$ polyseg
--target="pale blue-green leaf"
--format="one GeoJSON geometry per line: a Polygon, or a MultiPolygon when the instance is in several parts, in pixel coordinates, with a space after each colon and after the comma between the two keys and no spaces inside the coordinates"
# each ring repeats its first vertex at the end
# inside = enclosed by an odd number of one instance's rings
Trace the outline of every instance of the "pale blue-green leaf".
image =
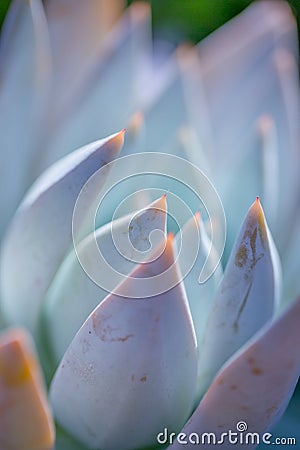
{"type": "MultiPolygon", "coordinates": [[[[198,359],[200,364],[200,359],[201,345],[206,324],[211,309],[218,285],[222,277],[222,269],[219,265],[216,270],[207,282],[200,284],[199,281],[200,273],[209,253],[211,243],[208,237],[200,215],[196,214],[194,218],[193,216],[176,235],[175,240],[178,256],[178,260],[182,273],[187,273],[184,280],[185,287],[195,329],[198,346],[198,359]],[[183,251],[180,243],[184,243],[185,248],[189,249],[188,253],[183,251]],[[196,257],[192,261],[194,254],[196,249],[196,257]],[[188,267],[192,269],[187,274],[188,267]]],[[[219,255],[212,254],[211,258],[213,258],[212,267],[215,267],[219,255]]]]}
{"type": "Polygon", "coordinates": [[[294,228],[292,232],[289,237],[289,242],[282,262],[283,278],[283,299],[284,303],[288,304],[299,294],[300,290],[300,279],[299,275],[300,263],[300,258],[299,254],[300,250],[300,218],[299,205],[296,212],[298,212],[296,220],[294,222],[294,228]]]}
{"type": "MultiPolygon", "coordinates": [[[[283,416],[275,426],[271,430],[274,437],[277,436],[296,438],[296,442],[300,442],[300,430],[298,426],[299,420],[299,416],[298,412],[300,409],[300,385],[299,380],[293,395],[283,416]]],[[[266,449],[266,445],[263,445],[257,448],[266,449]]]]}
{"type": "Polygon", "coordinates": [[[93,309],[108,295],[108,291],[99,286],[110,286],[112,290],[136,267],[136,263],[130,258],[131,250],[128,244],[128,238],[132,231],[139,229],[139,234],[136,239],[131,239],[134,248],[145,252],[139,256],[144,260],[148,258],[152,238],[151,233],[157,230],[161,231],[159,239],[163,244],[166,228],[166,205],[165,196],[141,211],[130,214],[102,227],[83,240],[77,248],[77,253],[73,252],[69,254],[60,267],[47,293],[44,304],[44,332],[46,332],[48,344],[56,365],[60,362],[63,355],[77,332],[93,309]],[[110,279],[106,275],[104,280],[104,261],[99,258],[99,250],[107,263],[111,266],[110,279]],[[83,268],[79,262],[77,256],[85,263],[83,268]],[[118,235],[117,243],[113,237],[118,235]],[[96,240],[98,247],[94,246],[96,240]],[[122,254],[119,252],[122,247],[122,254]]]}
{"type": "Polygon", "coordinates": [[[248,212],[237,238],[225,270],[224,276],[220,284],[208,319],[200,348],[200,356],[198,376],[201,394],[205,392],[212,379],[223,363],[272,317],[279,302],[280,288],[280,270],[277,266],[279,260],[273,256],[273,243],[270,244],[270,233],[266,224],[263,211],[258,198],[248,212]]]}
{"type": "Polygon", "coordinates": [[[115,129],[121,129],[125,127],[134,113],[140,109],[139,98],[139,80],[151,54],[151,33],[149,7],[145,4],[133,4],[126,12],[121,20],[103,42],[97,61],[85,75],[84,79],[77,91],[76,95],[70,97],[67,105],[59,110],[55,110],[52,125],[56,131],[54,135],[49,127],[49,136],[47,136],[47,155],[44,163],[48,164],[77,147],[99,138],[99,135],[106,135],[113,133],[115,129]]]}
{"type": "Polygon", "coordinates": [[[211,164],[214,169],[214,181],[218,190],[223,193],[224,208],[229,211],[233,196],[236,200],[236,209],[228,214],[229,228],[234,232],[229,235],[230,247],[242,217],[241,214],[254,195],[260,195],[264,201],[267,212],[274,211],[270,216],[270,224],[281,251],[284,247],[284,242],[288,234],[287,229],[292,224],[295,211],[295,192],[299,190],[299,179],[296,168],[299,164],[298,144],[299,140],[299,104],[298,71],[295,62],[297,42],[295,21],[287,4],[281,2],[263,1],[254,3],[239,16],[202,42],[198,46],[200,70],[197,76],[190,75],[192,85],[188,92],[189,103],[193,116],[192,122],[199,131],[199,142],[210,149],[211,164]],[[280,175],[275,182],[280,184],[276,187],[277,195],[265,195],[267,183],[264,178],[270,170],[266,172],[264,159],[257,141],[256,131],[258,119],[266,115],[272,118],[276,135],[276,140],[273,151],[277,153],[280,175]],[[202,138],[203,123],[203,109],[205,113],[205,132],[202,138]],[[280,212],[282,220],[278,221],[276,211],[280,212]],[[229,170],[232,175],[230,179],[225,175],[229,170]],[[253,180],[249,180],[249,175],[254,176],[253,180]],[[280,180],[284,180],[284,190],[280,180]]]}
{"type": "MultiPolygon", "coordinates": [[[[50,389],[50,396],[57,421],[72,434],[91,448],[98,448],[131,450],[156,446],[156,435],[165,425],[174,430],[180,429],[188,418],[193,406],[196,385],[197,357],[196,339],[183,284],[179,283],[169,291],[149,298],[144,298],[142,289],[140,293],[141,298],[126,298],[116,295],[122,286],[117,289],[116,294],[109,295],[94,311],[76,335],[65,355],[56,373],[50,389]]],[[[169,270],[167,277],[179,282],[180,276],[174,262],[171,239],[169,238],[165,249],[161,256],[153,262],[140,265],[132,275],[146,281],[169,270]]],[[[130,291],[132,279],[128,278],[123,284],[127,284],[126,290],[130,291]]]]}
{"type": "Polygon", "coordinates": [[[41,133],[41,125],[44,118],[45,106],[48,96],[51,66],[47,25],[41,0],[33,0],[29,2],[16,0],[13,1],[3,26],[1,37],[1,47],[0,56],[1,60],[0,73],[1,78],[0,93],[0,140],[1,154],[0,159],[1,167],[0,190],[3,194],[1,204],[0,236],[2,234],[9,220],[35,176],[35,161],[43,151],[43,147],[39,148],[41,133]]]}
{"type": "Polygon", "coordinates": [[[52,95],[52,107],[58,111],[63,108],[76,96],[86,78],[93,68],[98,62],[100,57],[104,40],[110,32],[111,28],[120,17],[124,6],[124,0],[111,0],[109,3],[104,0],[89,0],[87,8],[86,3],[79,0],[48,0],[45,4],[45,10],[47,18],[51,43],[51,50],[53,61],[54,79],[52,95]]]}
{"type": "MultiPolygon", "coordinates": [[[[186,112],[184,94],[181,80],[178,69],[178,64],[174,55],[171,56],[162,68],[155,68],[159,75],[154,75],[153,78],[160,77],[159,86],[156,90],[155,94],[149,99],[144,108],[144,127],[141,139],[144,151],[160,151],[169,152],[173,154],[175,149],[174,142],[178,137],[179,128],[186,122],[186,112]]],[[[149,79],[148,84],[153,83],[149,79]]]]}
{"type": "MultiPolygon", "coordinates": [[[[76,200],[84,184],[97,170],[116,158],[122,146],[124,132],[112,136],[85,146],[51,166],[35,183],[24,199],[17,212],[4,239],[1,255],[1,277],[0,281],[1,297],[1,308],[5,318],[10,323],[24,324],[34,332],[44,295],[63,258],[70,247],[72,240],[72,216],[76,200]]],[[[81,210],[82,228],[87,211],[91,208],[109,172],[105,168],[97,185],[92,186],[94,190],[84,206],[85,210],[81,210]]]]}
{"type": "MultiPolygon", "coordinates": [[[[191,431],[200,435],[205,432],[215,433],[218,440],[222,432],[226,433],[230,430],[238,432],[237,425],[241,420],[246,423],[247,430],[242,433],[245,439],[247,433],[258,433],[262,439],[263,433],[272,429],[275,423],[279,420],[287,406],[296,385],[300,371],[300,332],[299,328],[300,314],[300,299],[298,299],[278,320],[268,325],[252,339],[246,347],[241,349],[219,372],[206,394],[183,430],[187,437],[191,431]]],[[[227,449],[237,448],[237,444],[229,443],[226,435],[221,446],[227,449]]],[[[253,442],[249,441],[245,448],[256,448],[257,436],[253,442]]],[[[176,443],[169,448],[175,449],[182,448],[180,444],[176,443]]],[[[211,445],[206,442],[201,448],[210,449],[211,445]]],[[[195,447],[191,444],[185,447],[191,449],[195,447]]]]}

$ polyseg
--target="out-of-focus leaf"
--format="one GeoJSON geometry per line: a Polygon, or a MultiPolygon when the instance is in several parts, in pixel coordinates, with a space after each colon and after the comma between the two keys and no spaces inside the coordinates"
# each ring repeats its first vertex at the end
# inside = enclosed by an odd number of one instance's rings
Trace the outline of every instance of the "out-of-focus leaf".
{"type": "Polygon", "coordinates": [[[298,149],[300,108],[298,82],[298,70],[295,60],[298,56],[295,21],[287,4],[277,1],[261,1],[252,5],[237,18],[227,24],[198,45],[198,63],[187,72],[188,80],[187,96],[192,123],[199,132],[199,144],[209,148],[209,160],[214,183],[221,194],[225,210],[230,212],[228,216],[228,244],[230,249],[242,218],[241,214],[254,196],[261,195],[270,218],[270,224],[280,250],[283,249],[295,216],[294,193],[299,187],[298,167],[300,158],[298,149]],[[265,177],[269,175],[270,168],[265,169],[266,145],[271,145],[271,149],[278,161],[280,175],[273,174],[272,181],[275,185],[287,177],[290,181],[281,189],[281,184],[275,188],[276,195],[263,197],[266,189],[265,177]],[[266,144],[257,124],[267,115],[273,123],[273,134],[275,138],[271,144],[266,144]],[[203,125],[203,111],[206,111],[206,119],[203,125]],[[234,212],[231,207],[233,197],[235,202],[234,212]],[[280,210],[281,220],[276,220],[280,210]]]}
{"type": "Polygon", "coordinates": [[[33,180],[32,175],[34,171],[35,161],[40,152],[40,140],[41,124],[46,112],[45,107],[47,99],[50,79],[50,69],[51,63],[47,25],[41,0],[34,0],[27,2],[20,0],[15,0],[12,4],[3,27],[1,37],[0,64],[0,145],[1,149],[0,156],[1,171],[0,182],[0,191],[6,193],[1,202],[0,234],[2,235],[9,219],[17,207],[25,191],[33,180]]]}
{"type": "MultiPolygon", "coordinates": [[[[205,261],[209,254],[211,244],[204,227],[200,214],[198,214],[191,218],[176,236],[176,244],[178,255],[178,262],[182,272],[187,274],[184,279],[184,283],[196,333],[198,348],[198,360],[200,364],[201,347],[205,328],[213,302],[216,293],[217,287],[222,277],[222,268],[219,266],[210,278],[204,283],[200,284],[199,280],[201,271],[205,261]],[[199,243],[199,247],[195,261],[191,261],[192,253],[195,249],[196,244],[199,243]],[[188,252],[181,252],[181,243],[184,242],[185,248],[191,250],[188,252]],[[191,267],[190,272],[186,269],[191,267]]],[[[218,254],[212,254],[213,261],[212,266],[215,267],[215,261],[219,261],[218,254]]]]}
{"type": "Polygon", "coordinates": [[[45,389],[42,377],[33,348],[33,344],[28,335],[24,330],[16,329],[10,329],[0,336],[0,408],[1,412],[0,429],[0,445],[1,449],[20,450],[51,450],[54,444],[55,435],[54,426],[46,397],[45,389]]]}
{"type": "Polygon", "coordinates": [[[60,108],[54,103],[51,119],[51,126],[46,137],[47,146],[42,165],[49,164],[76,148],[99,138],[99,134],[107,135],[125,127],[134,113],[141,108],[139,97],[139,90],[140,78],[148,64],[152,49],[150,19],[150,10],[147,4],[140,3],[133,5],[127,10],[120,21],[104,41],[97,59],[76,88],[76,92],[72,93],[67,89],[67,96],[60,108]],[[54,126],[55,134],[51,133],[54,126]]]}

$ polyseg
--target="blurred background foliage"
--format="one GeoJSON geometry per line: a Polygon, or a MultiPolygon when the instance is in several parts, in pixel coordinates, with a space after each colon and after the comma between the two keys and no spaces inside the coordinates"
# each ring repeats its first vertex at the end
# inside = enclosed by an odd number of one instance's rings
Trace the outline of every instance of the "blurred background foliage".
{"type": "Polygon", "coordinates": [[[8,8],[10,3],[10,0],[0,0],[0,20],[1,26],[3,21],[8,8]]]}
{"type": "MultiPolygon", "coordinates": [[[[147,0],[152,6],[153,21],[154,31],[157,37],[167,39],[176,44],[183,41],[189,41],[196,43],[217,28],[240,12],[252,2],[251,0],[147,0]]],[[[288,0],[298,21],[299,27],[300,15],[300,0],[288,0]]],[[[0,23],[2,23],[11,0],[0,0],[0,23]]],[[[130,0],[127,3],[129,4],[136,0],[130,0]]],[[[274,2],[279,0],[270,0],[274,2]]]]}
{"type": "MultiPolygon", "coordinates": [[[[191,42],[196,43],[227,21],[238,14],[252,2],[251,0],[150,0],[149,2],[152,6],[153,23],[155,32],[160,36],[169,37],[174,41],[174,35],[179,41],[186,40],[190,40],[191,42]]],[[[298,21],[299,27],[300,13],[300,0],[288,0],[289,3],[298,21]]],[[[279,0],[270,0],[275,2],[279,0]]]]}

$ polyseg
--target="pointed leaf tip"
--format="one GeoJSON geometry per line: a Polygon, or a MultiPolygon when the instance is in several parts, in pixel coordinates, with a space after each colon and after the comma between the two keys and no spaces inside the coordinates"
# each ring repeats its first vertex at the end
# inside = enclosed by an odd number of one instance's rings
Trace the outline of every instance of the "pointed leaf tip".
{"type": "Polygon", "coordinates": [[[197,222],[199,222],[201,215],[200,211],[197,211],[195,214],[195,218],[197,222]]]}
{"type": "MultiPolygon", "coordinates": [[[[143,297],[151,297],[168,291],[180,282],[180,276],[176,265],[173,245],[174,237],[174,233],[168,233],[167,237],[163,243],[155,248],[153,253],[147,261],[139,266],[131,275],[131,281],[125,282],[120,288],[123,295],[130,297],[135,297],[131,290],[135,281],[136,283],[135,288],[137,292],[140,292],[143,297]],[[127,292],[127,288],[131,289],[127,292]]],[[[119,289],[115,291],[118,293],[119,289]]]]}
{"type": "Polygon", "coordinates": [[[55,163],[40,176],[25,197],[14,218],[2,245],[0,270],[2,311],[8,323],[23,324],[35,334],[41,306],[44,296],[57,269],[71,245],[74,234],[77,240],[90,232],[90,217],[94,218],[94,212],[97,207],[99,194],[112,167],[109,163],[116,159],[124,141],[124,129],[118,133],[101,140],[96,141],[78,149],[55,163]],[[97,183],[89,182],[95,175],[97,175],[97,183]],[[19,283],[14,283],[17,275],[19,283]]]}
{"type": "MultiPolygon", "coordinates": [[[[161,286],[155,281],[155,287],[163,290],[151,298],[146,298],[145,293],[147,278],[166,270],[172,251],[172,235],[168,235],[164,253],[153,262],[142,264],[123,283],[126,287],[119,286],[117,295],[114,291],[95,309],[73,339],[56,373],[51,386],[50,395],[57,419],[61,425],[72,433],[89,448],[119,449],[128,450],[155,447],[157,431],[166,423],[173,430],[179,430],[191,413],[196,388],[197,355],[194,331],[184,290],[179,283],[170,290],[166,290],[165,281],[161,286]],[[143,277],[140,287],[136,287],[135,277],[143,277]],[[132,292],[133,296],[122,297],[123,291],[132,292]]],[[[153,288],[153,279],[149,280],[153,288]]]]}
{"type": "Polygon", "coordinates": [[[100,228],[80,242],[76,252],[70,253],[60,267],[48,290],[43,309],[43,315],[47,339],[55,361],[55,366],[59,363],[66,349],[86,318],[99,303],[123,281],[136,268],[138,263],[144,263],[150,256],[166,242],[166,198],[164,194],[162,197],[136,212],[120,218],[100,228]]]}
{"type": "Polygon", "coordinates": [[[0,434],[1,448],[16,450],[50,450],[54,444],[54,427],[47,400],[41,373],[33,350],[31,341],[28,335],[24,330],[18,329],[10,329],[0,336],[0,407],[1,411],[0,434]],[[1,446],[5,444],[5,448],[1,446]]]}
{"type": "Polygon", "coordinates": [[[110,144],[110,150],[117,155],[118,155],[124,144],[124,141],[126,130],[125,128],[120,131],[121,132],[116,133],[113,135],[111,137],[107,142],[110,144]]]}
{"type": "Polygon", "coordinates": [[[138,111],[132,115],[129,121],[128,125],[128,129],[129,135],[134,136],[136,136],[143,126],[145,121],[145,117],[143,112],[142,111],[138,111]]]}
{"type": "MultiPolygon", "coordinates": [[[[167,238],[167,245],[168,245],[172,246],[174,238],[174,234],[173,232],[169,232],[167,238]]],[[[173,250],[172,251],[173,253],[173,250]]]]}
{"type": "Polygon", "coordinates": [[[134,2],[129,10],[131,18],[136,22],[138,23],[139,22],[143,23],[149,17],[151,13],[151,9],[149,4],[145,1],[140,1],[138,2],[134,2]]]}
{"type": "Polygon", "coordinates": [[[249,339],[269,320],[273,317],[279,299],[281,280],[281,272],[276,249],[266,223],[263,211],[258,197],[250,208],[242,225],[229,258],[223,278],[220,284],[215,298],[213,307],[208,318],[199,359],[199,382],[201,393],[205,392],[213,377],[225,361],[249,339]]]}
{"type": "Polygon", "coordinates": [[[161,211],[162,213],[166,213],[167,211],[167,207],[166,194],[163,194],[162,197],[161,197],[153,202],[148,206],[147,205],[147,209],[156,209],[157,211],[161,211]]]}
{"type": "Polygon", "coordinates": [[[266,114],[262,114],[258,120],[258,129],[261,135],[264,136],[268,135],[271,129],[273,128],[274,124],[274,120],[271,115],[266,114]]]}
{"type": "MultiPolygon", "coordinates": [[[[257,230],[260,237],[261,243],[265,248],[268,239],[268,235],[266,222],[264,212],[260,200],[259,196],[257,196],[255,201],[250,208],[247,215],[248,227],[246,229],[244,237],[246,237],[247,233],[252,232],[249,230],[255,229],[256,225],[259,226],[257,230]]],[[[251,246],[256,245],[253,237],[252,242],[250,242],[251,246]]],[[[255,233],[255,240],[257,236],[255,233]]],[[[254,251],[254,246],[253,249],[254,251]]]]}

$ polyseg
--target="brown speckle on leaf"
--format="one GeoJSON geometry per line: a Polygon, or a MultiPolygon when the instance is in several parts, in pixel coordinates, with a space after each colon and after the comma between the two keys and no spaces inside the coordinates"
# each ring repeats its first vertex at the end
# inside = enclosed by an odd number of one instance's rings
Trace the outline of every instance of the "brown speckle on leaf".
{"type": "Polygon", "coordinates": [[[252,374],[256,375],[260,375],[264,372],[263,371],[261,368],[257,367],[253,367],[251,370],[252,374]]]}
{"type": "Polygon", "coordinates": [[[239,330],[239,321],[245,307],[247,303],[248,298],[251,290],[252,284],[252,282],[251,282],[248,287],[247,291],[243,300],[240,306],[238,311],[237,316],[233,324],[233,328],[236,334],[239,330]]]}
{"type": "Polygon", "coordinates": [[[110,315],[98,314],[96,311],[92,316],[92,321],[94,330],[97,336],[104,342],[119,342],[123,343],[133,336],[133,334],[125,334],[125,336],[120,336],[121,332],[118,328],[112,327],[109,322],[112,316],[110,315]]]}
{"type": "Polygon", "coordinates": [[[244,243],[239,248],[236,254],[235,259],[235,265],[241,268],[242,267],[244,266],[247,261],[248,255],[247,249],[244,243]]]}
{"type": "Polygon", "coordinates": [[[133,334],[129,334],[123,337],[112,338],[111,341],[111,342],[115,342],[120,341],[118,342],[123,342],[127,341],[130,337],[133,337],[133,334]]]}
{"type": "Polygon", "coordinates": [[[254,365],[255,361],[253,357],[248,357],[247,360],[248,363],[252,365],[253,363],[254,365]]]}
{"type": "Polygon", "coordinates": [[[255,261],[256,259],[256,248],[257,232],[257,228],[255,228],[253,232],[250,235],[250,244],[252,252],[252,260],[255,261]]]}

